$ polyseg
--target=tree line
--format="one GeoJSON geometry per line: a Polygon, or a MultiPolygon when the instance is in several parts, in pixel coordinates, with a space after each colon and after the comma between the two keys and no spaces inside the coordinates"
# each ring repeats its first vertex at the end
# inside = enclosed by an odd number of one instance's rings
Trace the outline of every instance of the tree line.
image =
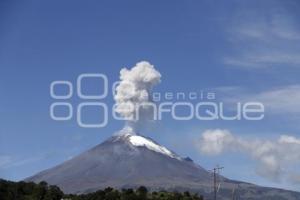
{"type": "Polygon", "coordinates": [[[43,181],[37,184],[38,183],[19,181],[21,182],[14,182],[0,179],[0,200],[203,200],[203,197],[196,194],[192,194],[188,192],[182,192],[154,191],[152,192],[148,191],[146,187],[142,186],[136,189],[127,189],[117,190],[109,187],[103,190],[98,190],[98,191],[86,194],[74,195],[76,194],[64,194],[61,189],[57,186],[53,185],[49,185],[43,181]]]}

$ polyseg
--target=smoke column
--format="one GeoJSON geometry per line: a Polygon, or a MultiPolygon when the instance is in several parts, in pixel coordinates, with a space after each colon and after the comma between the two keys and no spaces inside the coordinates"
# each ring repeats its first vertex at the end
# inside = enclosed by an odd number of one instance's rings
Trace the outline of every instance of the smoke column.
{"type": "Polygon", "coordinates": [[[121,69],[120,74],[120,82],[116,89],[114,98],[116,102],[115,107],[115,112],[117,113],[126,120],[126,123],[123,132],[128,132],[132,134],[136,134],[138,128],[142,126],[147,120],[151,119],[153,112],[151,108],[153,108],[146,103],[152,103],[151,92],[153,87],[159,83],[160,83],[161,75],[149,62],[143,61],[138,63],[130,69],[125,68],[121,69]]]}

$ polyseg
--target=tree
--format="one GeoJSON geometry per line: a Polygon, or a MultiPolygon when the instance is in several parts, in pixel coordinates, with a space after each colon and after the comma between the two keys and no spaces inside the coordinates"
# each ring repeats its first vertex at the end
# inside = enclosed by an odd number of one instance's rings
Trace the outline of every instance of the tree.
{"type": "Polygon", "coordinates": [[[141,200],[146,200],[147,199],[147,195],[148,191],[146,187],[144,186],[140,186],[137,190],[138,195],[138,199],[141,200]]]}
{"type": "Polygon", "coordinates": [[[55,186],[49,186],[49,188],[46,193],[43,199],[44,200],[61,200],[61,199],[64,195],[62,191],[61,191],[59,187],[55,186]]]}

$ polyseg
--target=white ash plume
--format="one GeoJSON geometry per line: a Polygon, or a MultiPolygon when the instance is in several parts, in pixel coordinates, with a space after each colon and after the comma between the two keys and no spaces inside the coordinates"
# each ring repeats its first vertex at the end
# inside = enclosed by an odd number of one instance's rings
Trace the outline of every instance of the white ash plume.
{"type": "Polygon", "coordinates": [[[115,107],[115,112],[117,113],[126,120],[125,128],[120,132],[125,132],[135,134],[138,128],[146,121],[153,118],[153,113],[152,109],[153,107],[148,104],[152,103],[151,94],[152,88],[160,82],[161,78],[161,74],[155,69],[153,65],[146,61],[143,61],[138,63],[130,69],[125,68],[121,69],[120,74],[120,83],[116,88],[116,92],[114,98],[116,102],[115,107]]]}

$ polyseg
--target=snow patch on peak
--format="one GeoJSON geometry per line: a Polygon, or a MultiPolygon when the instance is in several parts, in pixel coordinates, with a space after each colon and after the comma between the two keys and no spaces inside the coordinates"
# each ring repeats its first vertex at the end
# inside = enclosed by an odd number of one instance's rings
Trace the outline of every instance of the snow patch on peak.
{"type": "Polygon", "coordinates": [[[115,142],[120,141],[124,141],[128,143],[133,146],[138,147],[145,147],[150,150],[160,153],[175,159],[182,160],[182,158],[169,150],[165,147],[158,144],[150,139],[144,137],[136,134],[136,132],[129,126],[125,126],[123,129],[116,133],[116,134],[112,141],[115,142]]]}
{"type": "Polygon", "coordinates": [[[128,138],[130,143],[135,146],[143,146],[151,150],[168,156],[174,158],[179,159],[179,157],[166,148],[157,144],[154,142],[144,137],[137,135],[129,135],[127,136],[128,138]]]}

